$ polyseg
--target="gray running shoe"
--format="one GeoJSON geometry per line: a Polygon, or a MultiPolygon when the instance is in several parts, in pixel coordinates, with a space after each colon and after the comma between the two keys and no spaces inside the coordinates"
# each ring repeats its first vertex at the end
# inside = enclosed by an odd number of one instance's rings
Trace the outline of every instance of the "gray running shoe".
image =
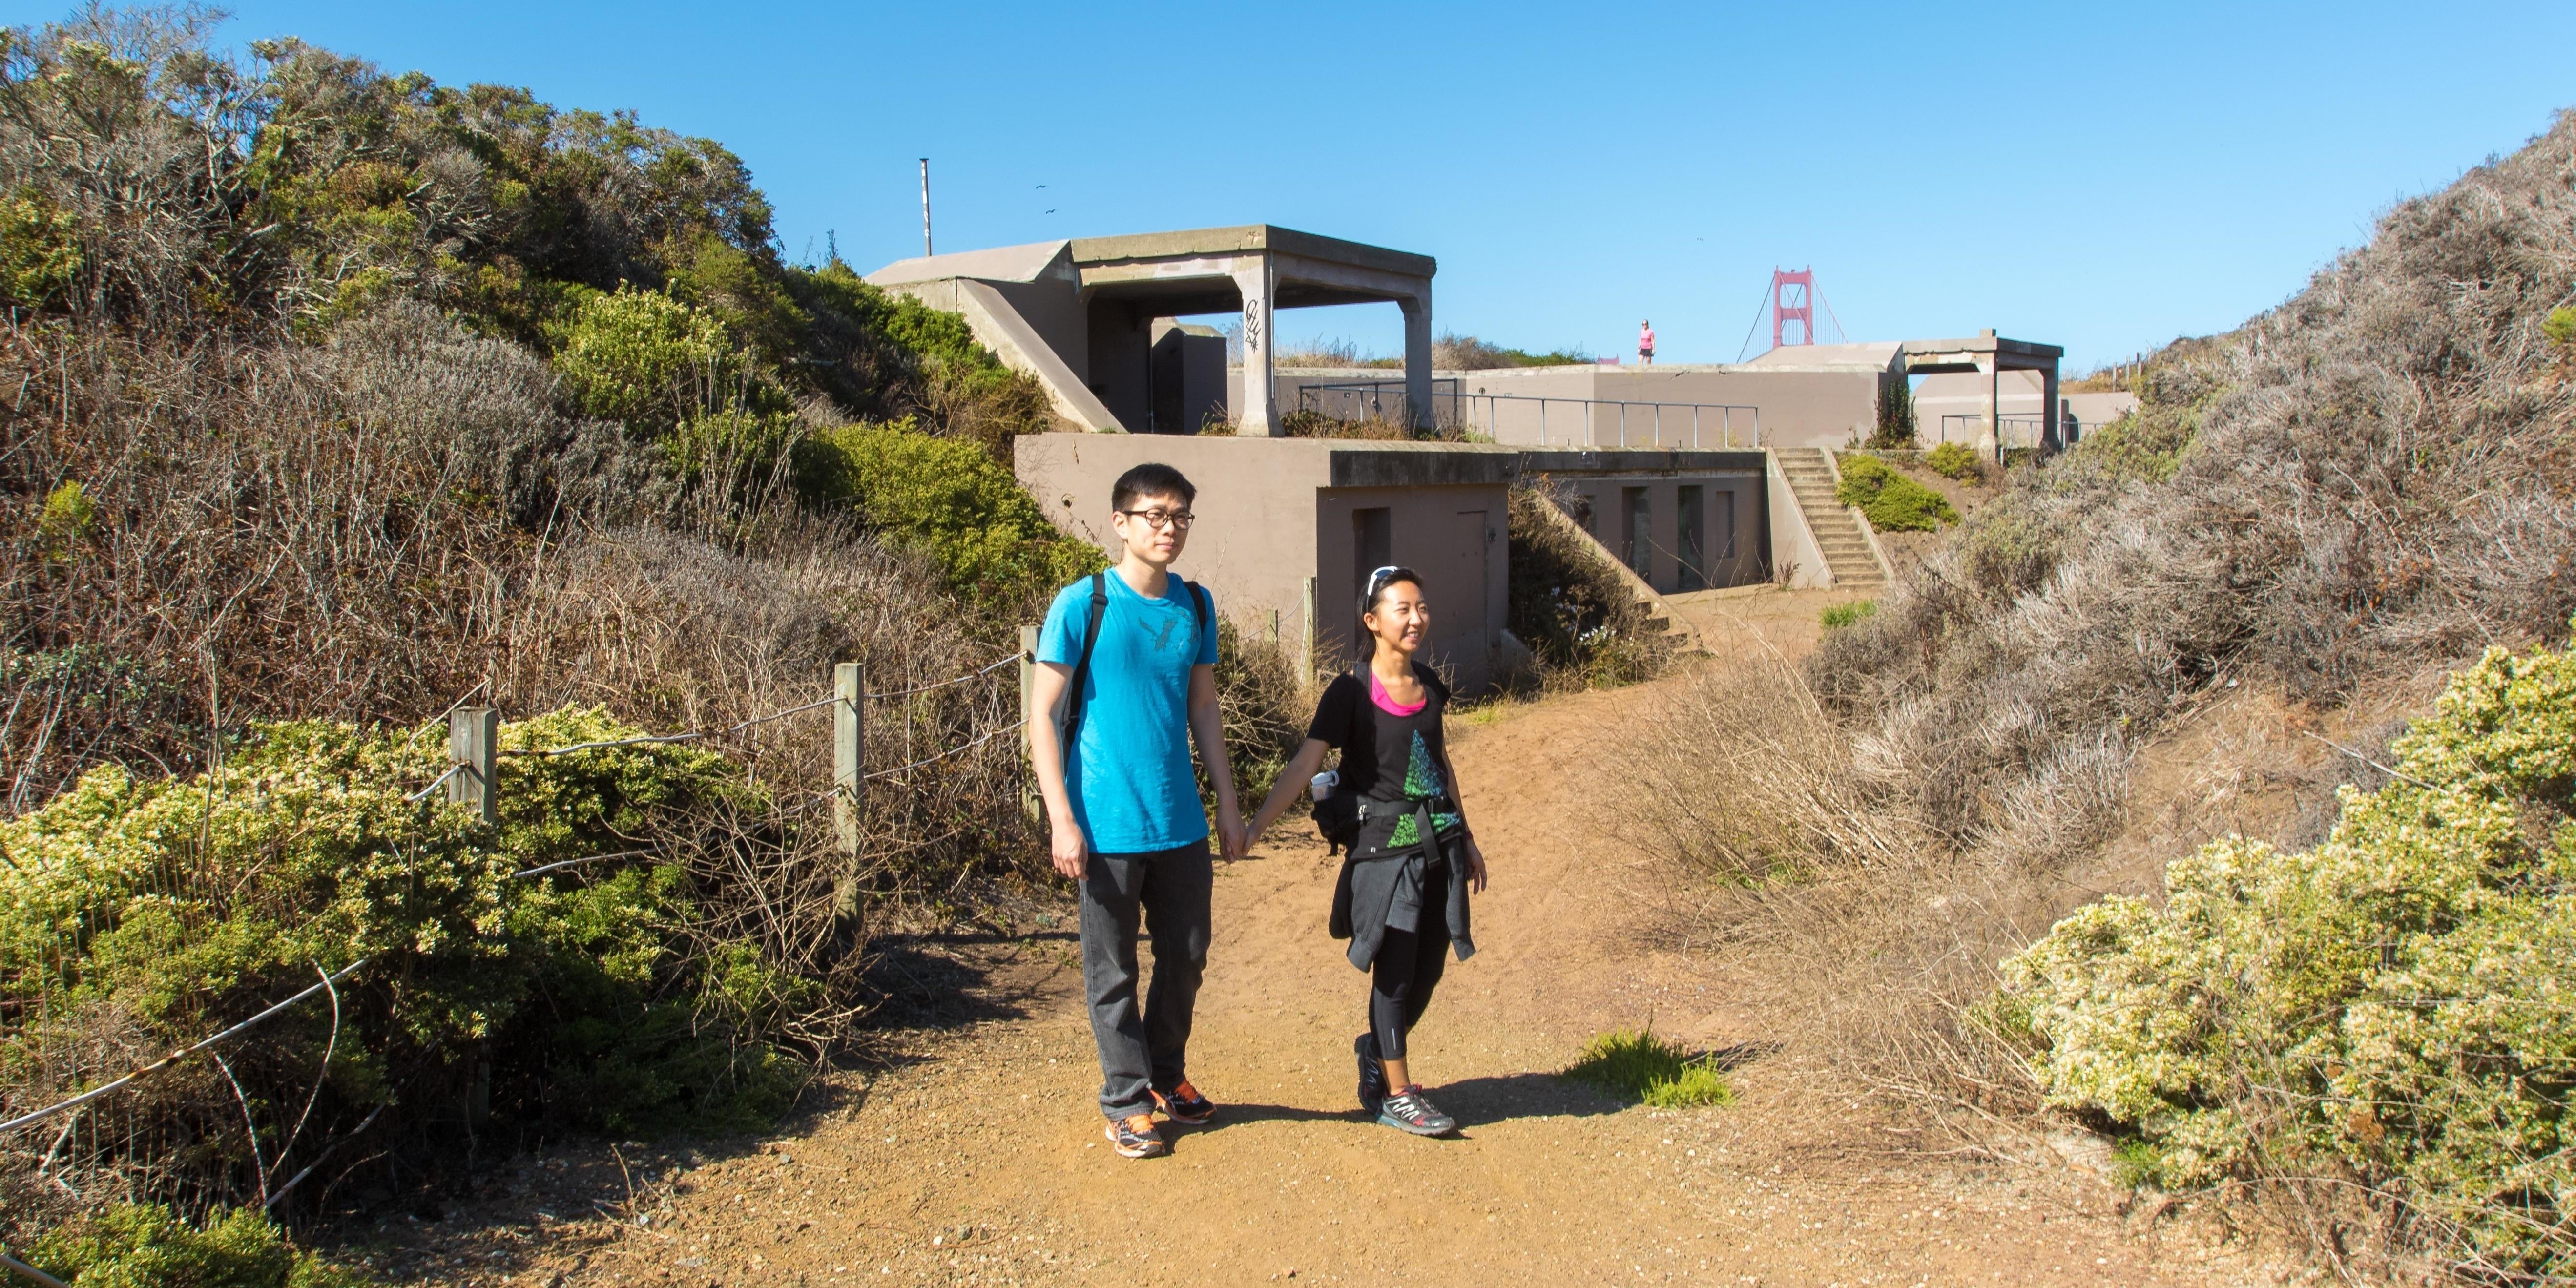
{"type": "Polygon", "coordinates": [[[1145,1158],[1166,1154],[1170,1146],[1160,1138],[1150,1114],[1135,1114],[1122,1119],[1111,1120],[1106,1126],[1105,1133],[1115,1152],[1126,1158],[1145,1158]]]}
{"type": "Polygon", "coordinates": [[[1455,1132],[1457,1125],[1455,1119],[1434,1107],[1423,1095],[1419,1083],[1387,1096],[1378,1109],[1378,1122],[1420,1136],[1439,1136],[1455,1132]]]}
{"type": "Polygon", "coordinates": [[[1372,1114],[1378,1113],[1388,1094],[1384,1068],[1373,1032],[1359,1035],[1354,1044],[1358,1070],[1358,1098],[1364,1110],[1372,1114]]]}

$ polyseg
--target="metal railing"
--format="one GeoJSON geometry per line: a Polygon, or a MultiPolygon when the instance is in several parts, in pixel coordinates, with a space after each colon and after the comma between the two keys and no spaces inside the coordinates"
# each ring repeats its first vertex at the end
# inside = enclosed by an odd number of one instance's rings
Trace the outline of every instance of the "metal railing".
{"type": "MultiPolygon", "coordinates": [[[[1516,430],[1535,429],[1537,445],[1632,448],[1641,435],[1654,447],[1666,447],[1668,428],[1677,448],[1688,424],[1687,448],[1703,449],[1705,437],[1713,435],[1721,448],[1736,448],[1741,433],[1744,446],[1759,447],[1763,441],[1758,406],[1463,392],[1454,378],[1434,382],[1433,422],[1503,441],[1507,409],[1516,430]],[[1747,420],[1742,432],[1733,423],[1738,412],[1747,420]],[[1616,440],[1605,444],[1605,433],[1616,440]]],[[[1357,410],[1374,419],[1402,418],[1407,406],[1402,381],[1371,381],[1301,386],[1298,409],[1328,415],[1357,410]]]]}
{"type": "MultiPolygon", "coordinates": [[[[2042,445],[2046,435],[2047,417],[2041,413],[1999,415],[1995,418],[1997,439],[2001,446],[2036,447],[2042,445]]],[[[1982,413],[1955,413],[1941,415],[1938,442],[1960,442],[1973,446],[1982,440],[1986,418],[1982,413]]]]}
{"type": "Polygon", "coordinates": [[[1743,405],[1563,398],[1481,393],[1461,395],[1468,413],[1461,423],[1500,442],[1504,406],[1517,409],[1534,405],[1538,445],[1551,445],[1550,404],[1573,408],[1560,414],[1560,425],[1580,417],[1583,447],[1600,447],[1604,428],[1615,431],[1617,442],[1605,445],[1623,448],[1635,446],[1631,435],[1643,431],[1654,447],[1666,446],[1667,423],[1678,441],[1683,420],[1687,417],[1689,450],[1702,449],[1704,433],[1715,433],[1723,449],[1738,446],[1734,415],[1743,412],[1747,422],[1745,445],[1758,447],[1763,442],[1758,407],[1743,405]],[[1476,404],[1483,403],[1483,419],[1475,417],[1476,404]]]}

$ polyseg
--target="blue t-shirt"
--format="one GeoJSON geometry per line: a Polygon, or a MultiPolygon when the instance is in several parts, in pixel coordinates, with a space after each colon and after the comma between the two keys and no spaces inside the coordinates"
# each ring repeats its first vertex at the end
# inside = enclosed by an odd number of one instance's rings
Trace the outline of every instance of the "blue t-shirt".
{"type": "MultiPolygon", "coordinates": [[[[1114,569],[1103,576],[1109,598],[1083,693],[1071,695],[1082,715],[1075,745],[1066,751],[1065,780],[1076,819],[1095,853],[1136,853],[1174,848],[1203,840],[1210,834],[1191,761],[1188,698],[1192,667],[1217,662],[1217,644],[1212,596],[1207,601],[1208,627],[1203,632],[1180,577],[1168,577],[1165,597],[1149,599],[1134,591],[1114,569]]],[[[1091,580],[1085,577],[1058,593],[1046,614],[1037,660],[1072,667],[1080,658],[1090,610],[1091,580]]]]}

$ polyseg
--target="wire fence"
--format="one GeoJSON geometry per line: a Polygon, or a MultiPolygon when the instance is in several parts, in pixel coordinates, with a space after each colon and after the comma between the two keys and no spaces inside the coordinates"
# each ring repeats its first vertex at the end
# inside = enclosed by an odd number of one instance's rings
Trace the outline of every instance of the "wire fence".
{"type": "MultiPolygon", "coordinates": [[[[317,981],[149,1059],[131,1053],[140,1037],[58,1043],[42,1076],[0,1082],[0,1182],[12,1168],[78,1205],[108,1194],[139,1196],[155,1187],[117,1173],[154,1154],[209,1147],[203,1131],[147,1122],[165,1096],[143,1094],[181,1067],[205,1064],[190,1082],[230,1093],[240,1108],[230,1134],[250,1156],[233,1165],[265,1209],[272,1208],[378,1121],[385,1104],[323,1139],[307,1127],[340,1040],[340,984],[362,974],[374,958],[363,956],[332,967],[316,963],[317,981]],[[330,999],[331,1031],[309,1091],[298,1097],[275,1095],[280,1056],[263,1048],[263,1030],[282,1017],[313,1009],[317,997],[330,999]],[[248,1094],[235,1069],[264,1071],[269,1095],[248,1094]],[[31,1108],[20,1097],[45,1085],[61,1091],[31,1108]]],[[[793,827],[798,817],[831,805],[835,818],[826,849],[839,855],[834,903],[852,900],[867,835],[859,817],[868,784],[885,784],[916,795],[936,784],[915,782],[915,772],[962,756],[1020,729],[1030,658],[1018,651],[940,679],[869,690],[858,664],[837,665],[829,695],[740,720],[672,732],[503,749],[496,710],[466,706],[482,685],[448,708],[448,765],[426,785],[402,791],[408,804],[434,800],[496,818],[503,756],[550,760],[619,748],[723,742],[796,717],[831,713],[831,786],[768,798],[769,806],[745,828],[793,827]],[[1021,667],[1020,694],[1001,684],[962,703],[945,698],[1016,664],[1021,667]],[[896,763],[870,770],[870,759],[896,763]]],[[[53,929],[52,959],[0,982],[0,1032],[23,1037],[49,1027],[58,1035],[91,1021],[66,986],[87,971],[86,945],[115,914],[83,911],[53,929]]],[[[741,830],[711,849],[705,836],[679,836],[521,867],[500,878],[512,882],[561,877],[687,850],[707,851],[705,865],[747,863],[741,830]]],[[[176,907],[233,878],[211,837],[201,837],[178,862],[144,874],[144,891],[176,907]]],[[[707,930],[710,935],[779,936],[776,910],[753,908],[707,930]]],[[[203,790],[208,810],[215,803],[221,760],[210,757],[203,790]]],[[[782,870],[811,868],[788,854],[782,870]]],[[[760,761],[745,759],[745,773],[757,775],[760,761]]],[[[1,855],[20,873],[20,857],[1,855]]]]}

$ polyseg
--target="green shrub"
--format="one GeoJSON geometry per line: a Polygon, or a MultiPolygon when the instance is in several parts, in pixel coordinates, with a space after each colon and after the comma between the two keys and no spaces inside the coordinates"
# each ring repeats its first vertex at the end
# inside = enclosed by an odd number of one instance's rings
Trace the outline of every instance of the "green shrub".
{"type": "Polygon", "coordinates": [[[747,489],[768,481],[787,458],[803,431],[802,419],[789,412],[762,413],[739,407],[730,407],[684,419],[660,445],[665,463],[679,479],[691,485],[711,480],[728,486],[735,500],[747,499],[747,489]]]}
{"type": "MultiPolygon", "coordinates": [[[[818,986],[771,968],[748,946],[704,953],[684,856],[575,866],[529,880],[510,876],[523,868],[708,836],[716,820],[763,806],[732,761],[710,752],[657,743],[499,762],[497,829],[458,806],[404,798],[445,769],[443,738],[361,733],[344,724],[266,724],[218,770],[189,779],[140,781],[115,765],[94,770],[43,808],[0,825],[0,983],[14,1003],[0,1079],[18,1101],[45,1065],[45,1044],[79,1040],[83,1017],[116,1016],[161,1049],[201,1036],[362,957],[368,964],[339,985],[347,1020],[328,1066],[316,1131],[390,1103],[417,1123],[454,1105],[457,1080],[477,1068],[495,1117],[525,1125],[596,1127],[622,1132],[749,1127],[780,1110],[797,1082],[793,1068],[767,1042],[780,1018],[814,1002],[818,986]]],[[[248,1085],[272,1159],[287,1125],[273,1107],[302,1097],[330,1040],[329,1012],[312,1006],[268,1022],[248,1085]]],[[[638,732],[596,711],[568,710],[502,726],[504,750],[629,737],[638,732]]],[[[212,1140],[237,1140],[240,1110],[227,1097],[168,1109],[212,1140]]]]}
{"type": "Polygon", "coordinates": [[[1840,503],[1860,508],[1877,531],[1934,531],[1940,524],[1958,522],[1958,512],[1938,493],[1906,477],[1876,457],[1860,454],[1847,454],[1838,461],[1843,476],[1835,494],[1840,503]]]}
{"type": "Polygon", "coordinates": [[[79,480],[65,480],[48,493],[36,527],[51,552],[61,554],[90,534],[98,518],[97,507],[79,480]]]}
{"type": "Polygon", "coordinates": [[[1032,598],[1108,565],[1102,550],[1059,533],[1008,469],[975,442],[925,434],[908,421],[858,424],[813,433],[796,447],[796,485],[809,504],[824,507],[848,503],[894,544],[917,550],[932,561],[950,591],[981,605],[1019,607],[1032,598]]]}
{"type": "Polygon", "coordinates": [[[2291,854],[2242,838],[2214,842],[2168,868],[2165,905],[2118,896],[2079,910],[2010,962],[1990,1019],[2032,1045],[2031,1067],[2050,1104],[2101,1115],[2135,1137],[2162,1183],[2182,1188],[2285,1176],[2356,1177],[2458,1257],[2511,1277],[2563,1275],[2576,1268],[2564,1224],[2576,1210],[2576,1121],[2568,1118],[2576,1029],[2576,652],[2543,648],[2519,657],[2497,649],[2451,680],[2436,709],[2395,744],[2395,781],[2374,793],[2345,788],[2340,823],[2316,849],[2291,854]]]}
{"type": "Polygon", "coordinates": [[[1615,1096],[1662,1109],[1729,1105],[1734,1094],[1712,1056],[1693,1056],[1679,1046],[1658,1037],[1649,1030],[1619,1030],[1593,1039],[1563,1076],[1593,1084],[1615,1096]]]}
{"type": "Polygon", "coordinates": [[[1983,474],[1983,459],[1975,450],[1962,443],[1944,441],[1930,450],[1924,457],[1925,466],[1946,477],[1962,481],[1969,481],[1981,478],[1983,474]]]}
{"type": "Polygon", "coordinates": [[[0,299],[21,307],[43,308],[67,294],[83,262],[74,221],[69,212],[59,210],[44,192],[30,187],[0,201],[0,299]]]}
{"type": "Polygon", "coordinates": [[[698,229],[694,234],[674,237],[662,246],[670,296],[716,319],[771,369],[786,367],[802,336],[812,325],[812,317],[796,303],[782,280],[783,274],[766,247],[739,248],[710,229],[698,229]]]}
{"type": "Polygon", "coordinates": [[[2561,371],[2576,370],[2576,306],[2561,306],[2551,311],[2543,321],[2541,329],[2544,337],[2555,350],[2561,371]]]}
{"type": "Polygon", "coordinates": [[[1822,610],[1820,617],[1822,627],[1827,630],[1834,630],[1852,625],[1874,614],[1879,606],[1874,598],[1829,605],[1822,610]]]}
{"type": "Polygon", "coordinates": [[[2071,474],[2096,476],[2112,482],[2164,483],[2174,477],[2194,436],[2196,414],[2157,407],[2125,415],[2085,434],[2066,455],[2066,470],[2071,474]]]}
{"type": "Polygon", "coordinates": [[[254,1211],[217,1212],[202,1228],[191,1227],[162,1205],[116,1204],[83,1215],[51,1231],[22,1253],[23,1261],[77,1288],[363,1288],[374,1281],[359,1272],[334,1265],[287,1243],[279,1230],[254,1211]]]}
{"type": "Polygon", "coordinates": [[[1959,564],[1971,584],[1997,598],[2007,600],[2036,590],[2056,568],[2063,531],[2027,508],[2005,504],[1982,507],[1967,520],[1958,537],[1959,564]]]}
{"type": "Polygon", "coordinates": [[[618,421],[645,432],[668,427],[711,405],[720,405],[743,377],[742,361],[731,334],[715,316],[661,292],[622,285],[615,293],[591,293],[578,305],[555,362],[586,414],[618,421]]]}

